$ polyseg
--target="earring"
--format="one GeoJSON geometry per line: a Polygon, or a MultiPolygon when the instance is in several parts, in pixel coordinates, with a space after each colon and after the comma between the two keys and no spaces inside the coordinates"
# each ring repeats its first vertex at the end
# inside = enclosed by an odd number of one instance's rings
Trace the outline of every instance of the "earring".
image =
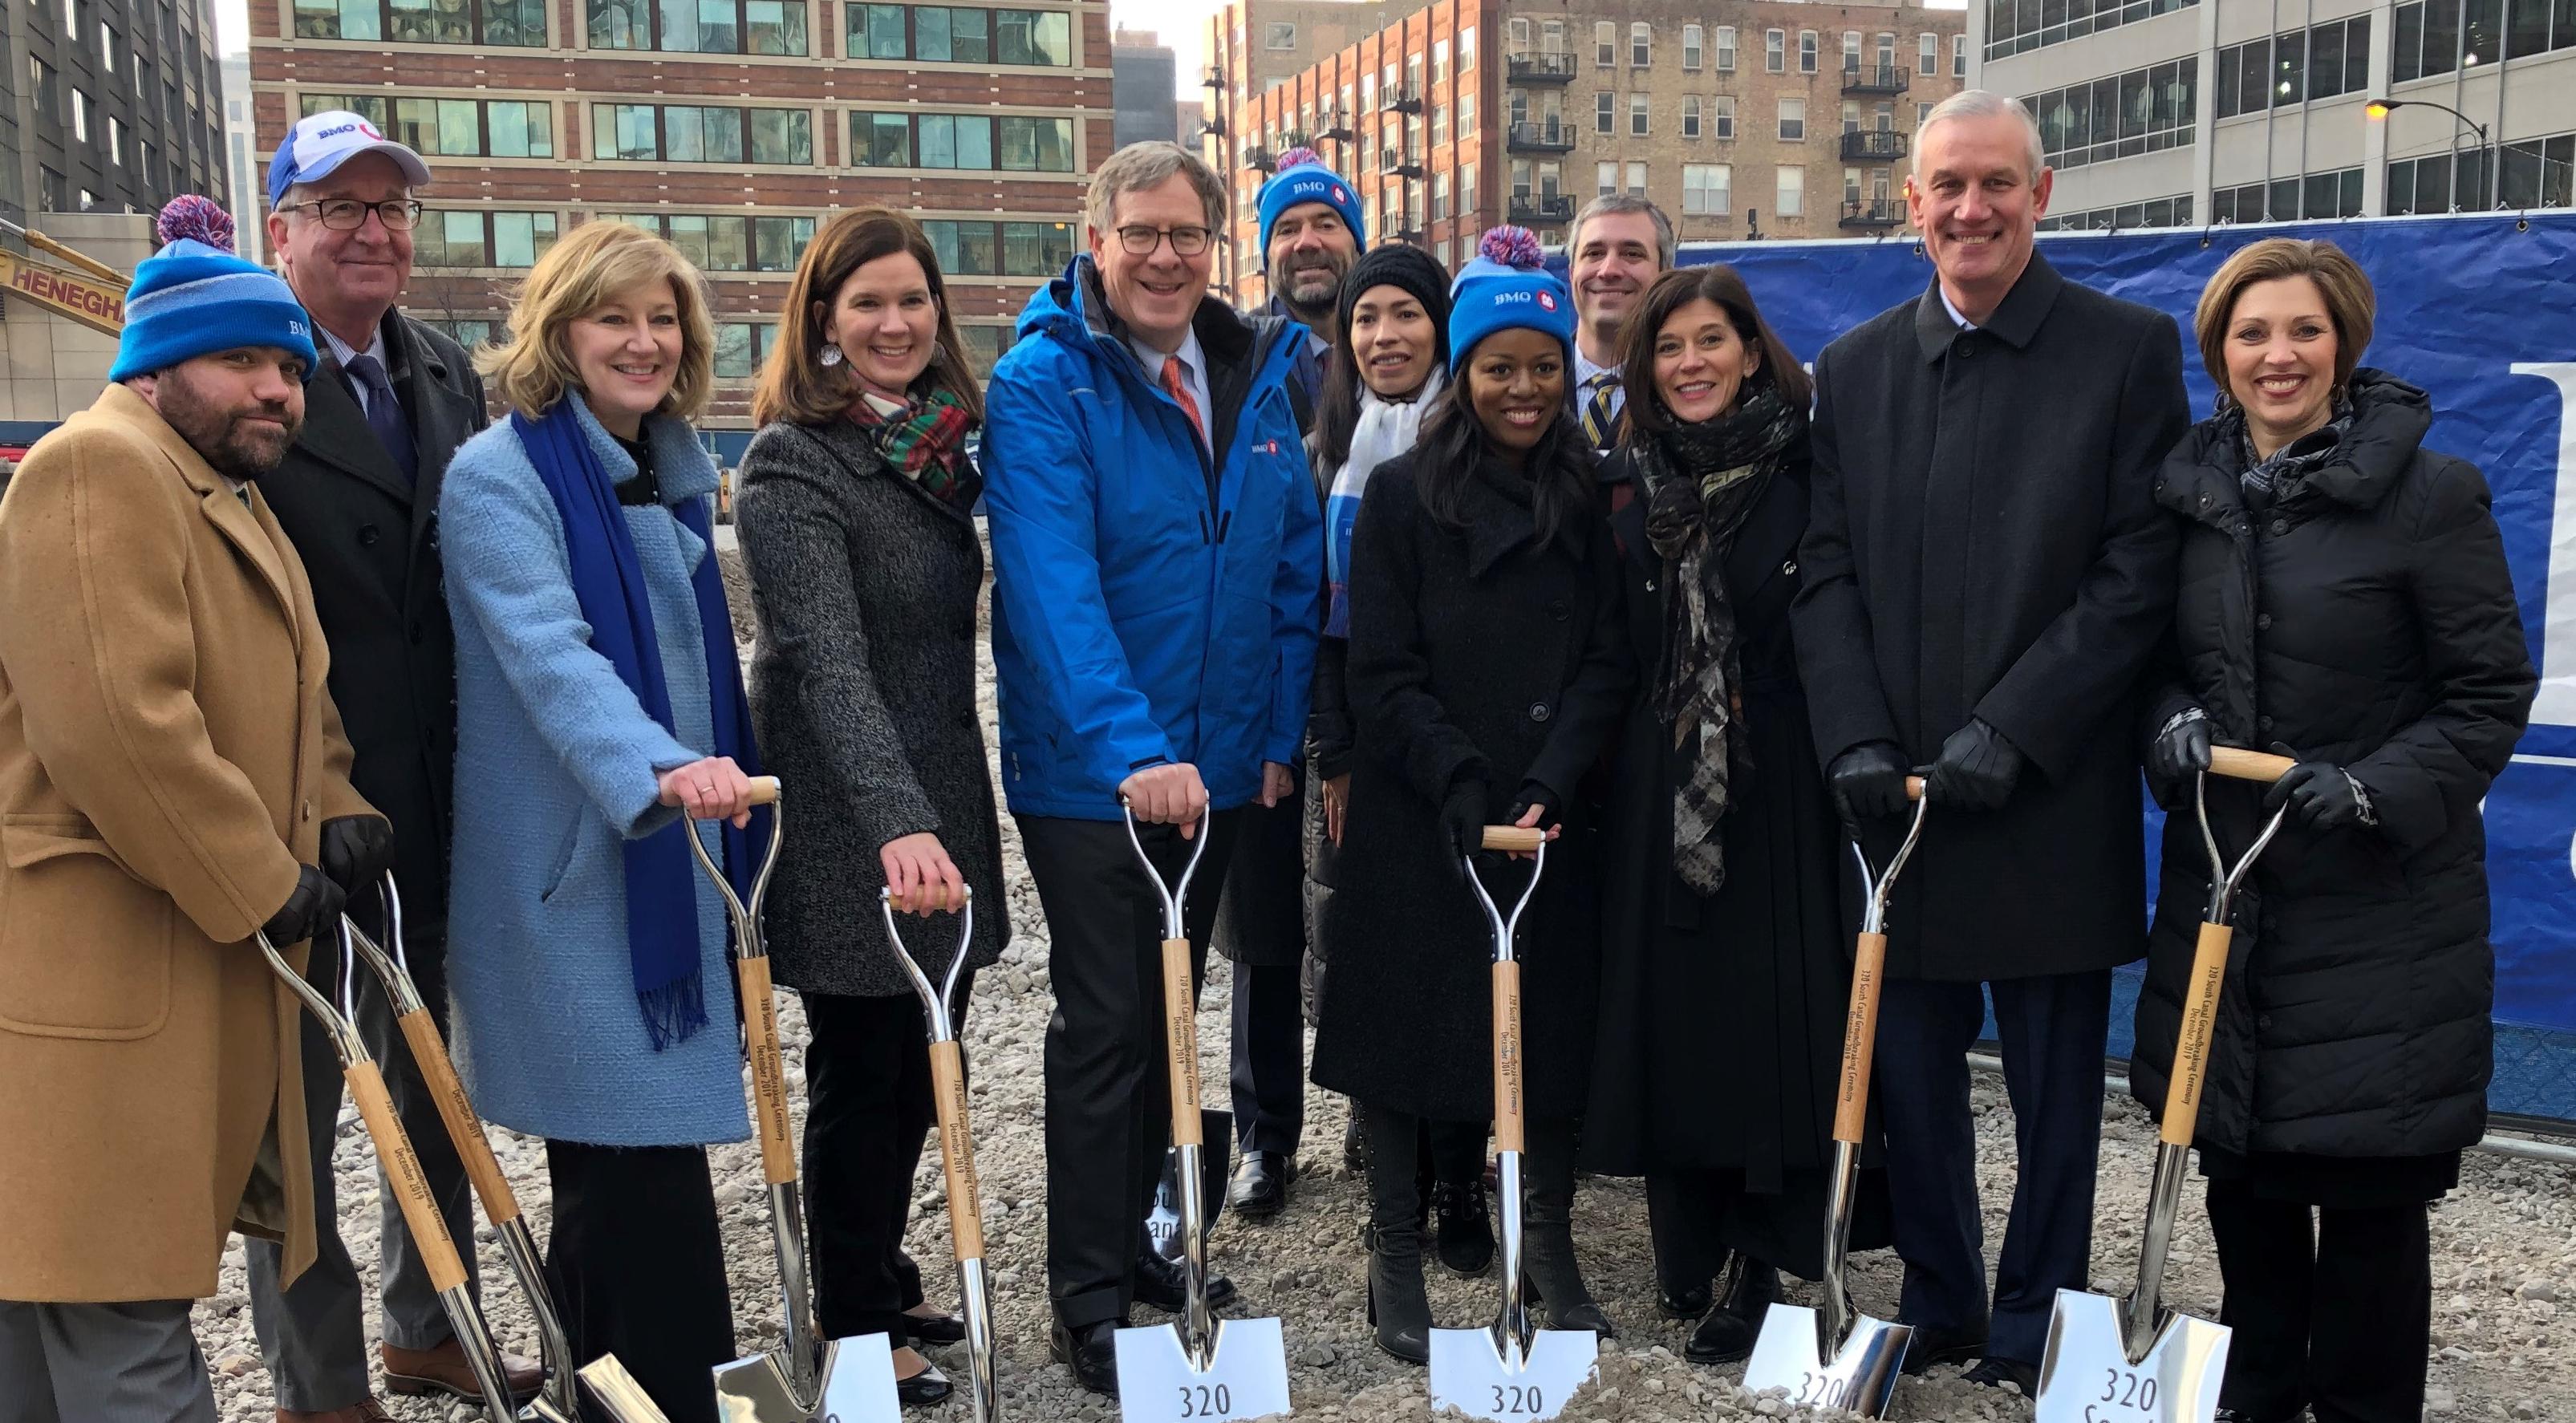
{"type": "Polygon", "coordinates": [[[844,353],[836,344],[827,342],[821,348],[818,354],[818,364],[825,368],[831,368],[841,365],[844,359],[844,353]]]}

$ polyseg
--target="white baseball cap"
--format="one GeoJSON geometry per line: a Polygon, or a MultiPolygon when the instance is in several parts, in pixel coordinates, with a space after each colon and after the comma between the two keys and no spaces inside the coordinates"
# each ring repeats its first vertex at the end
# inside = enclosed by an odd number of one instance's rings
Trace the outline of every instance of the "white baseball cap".
{"type": "Polygon", "coordinates": [[[432,173],[416,151],[383,135],[370,121],[352,111],[332,110],[309,115],[297,121],[275,152],[268,175],[268,196],[274,208],[293,185],[321,181],[351,159],[364,153],[381,152],[392,158],[412,185],[428,185],[432,173]]]}

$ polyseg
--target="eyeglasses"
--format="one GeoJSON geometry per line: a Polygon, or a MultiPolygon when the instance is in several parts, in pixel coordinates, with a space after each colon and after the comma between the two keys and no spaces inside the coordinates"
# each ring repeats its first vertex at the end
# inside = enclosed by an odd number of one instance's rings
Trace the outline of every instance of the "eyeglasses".
{"type": "Polygon", "coordinates": [[[423,204],[415,200],[388,200],[372,204],[352,199],[331,199],[294,204],[293,208],[317,219],[327,229],[338,231],[355,231],[364,225],[366,214],[372,210],[387,231],[407,231],[415,228],[423,211],[423,204]]]}
{"type": "Polygon", "coordinates": [[[1187,259],[1206,252],[1213,238],[1213,229],[1203,226],[1180,226],[1167,229],[1138,224],[1117,228],[1116,233],[1121,247],[1129,255],[1142,256],[1151,255],[1167,236],[1176,255],[1187,259]]]}

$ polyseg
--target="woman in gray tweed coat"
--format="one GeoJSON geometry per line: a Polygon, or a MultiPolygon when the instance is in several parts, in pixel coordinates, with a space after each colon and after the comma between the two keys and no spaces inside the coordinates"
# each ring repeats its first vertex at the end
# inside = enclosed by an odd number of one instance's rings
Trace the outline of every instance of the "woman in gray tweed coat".
{"type": "Polygon", "coordinates": [[[786,785],[791,817],[766,919],[777,980],[800,991],[811,1032],[804,1159],[821,1329],[831,1338],[884,1331],[895,1342],[899,1392],[907,1405],[937,1404],[951,1386],[910,1344],[955,1342],[963,1326],[925,1301],[920,1272],[902,1247],[913,1181],[934,1116],[924,1017],[879,916],[880,889],[894,888],[910,944],[936,982],[957,948],[955,910],[971,887],[976,912],[968,975],[994,962],[1008,938],[995,805],[977,708],[974,629],[985,560],[971,517],[981,479],[963,445],[982,417],[979,388],[963,360],[933,248],[917,223],[883,207],[844,212],[813,240],[791,286],[753,410],[760,431],[744,457],[737,515],[759,629],[748,694],[767,766],[786,785]]]}

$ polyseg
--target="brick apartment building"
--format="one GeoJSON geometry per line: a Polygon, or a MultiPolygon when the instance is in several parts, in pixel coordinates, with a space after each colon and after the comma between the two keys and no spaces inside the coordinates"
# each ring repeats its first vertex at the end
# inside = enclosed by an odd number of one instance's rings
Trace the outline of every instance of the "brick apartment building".
{"type": "Polygon", "coordinates": [[[818,223],[839,208],[885,203],[921,218],[938,247],[961,336],[980,370],[1010,344],[1011,322],[1033,290],[1061,270],[1080,238],[1079,210],[1088,175],[1113,148],[1111,40],[1106,0],[882,4],[819,0],[702,0],[685,7],[639,0],[385,0],[251,0],[256,157],[263,166],[293,117],[327,108],[354,108],[424,155],[434,171],[405,307],[471,344],[500,329],[512,280],[574,222],[620,218],[659,230],[707,270],[716,291],[718,401],[707,423],[727,450],[748,436],[748,396],[789,279],[818,223]]]}
{"type": "Polygon", "coordinates": [[[1905,229],[1902,182],[1920,115],[1962,86],[1966,67],[1963,11],[1925,8],[1919,0],[1831,5],[1782,0],[1634,0],[1583,5],[1535,0],[1388,0],[1382,4],[1237,0],[1211,22],[1207,86],[1223,117],[1204,138],[1209,158],[1228,171],[1238,199],[1234,238],[1221,278],[1246,303],[1265,298],[1252,210],[1264,164],[1282,148],[1309,141],[1362,189],[1374,240],[1404,236],[1453,266],[1467,257],[1481,228],[1508,219],[1561,243],[1573,214],[1595,195],[1624,190],[1651,197],[1675,220],[1683,239],[1879,237],[1905,229]]]}

